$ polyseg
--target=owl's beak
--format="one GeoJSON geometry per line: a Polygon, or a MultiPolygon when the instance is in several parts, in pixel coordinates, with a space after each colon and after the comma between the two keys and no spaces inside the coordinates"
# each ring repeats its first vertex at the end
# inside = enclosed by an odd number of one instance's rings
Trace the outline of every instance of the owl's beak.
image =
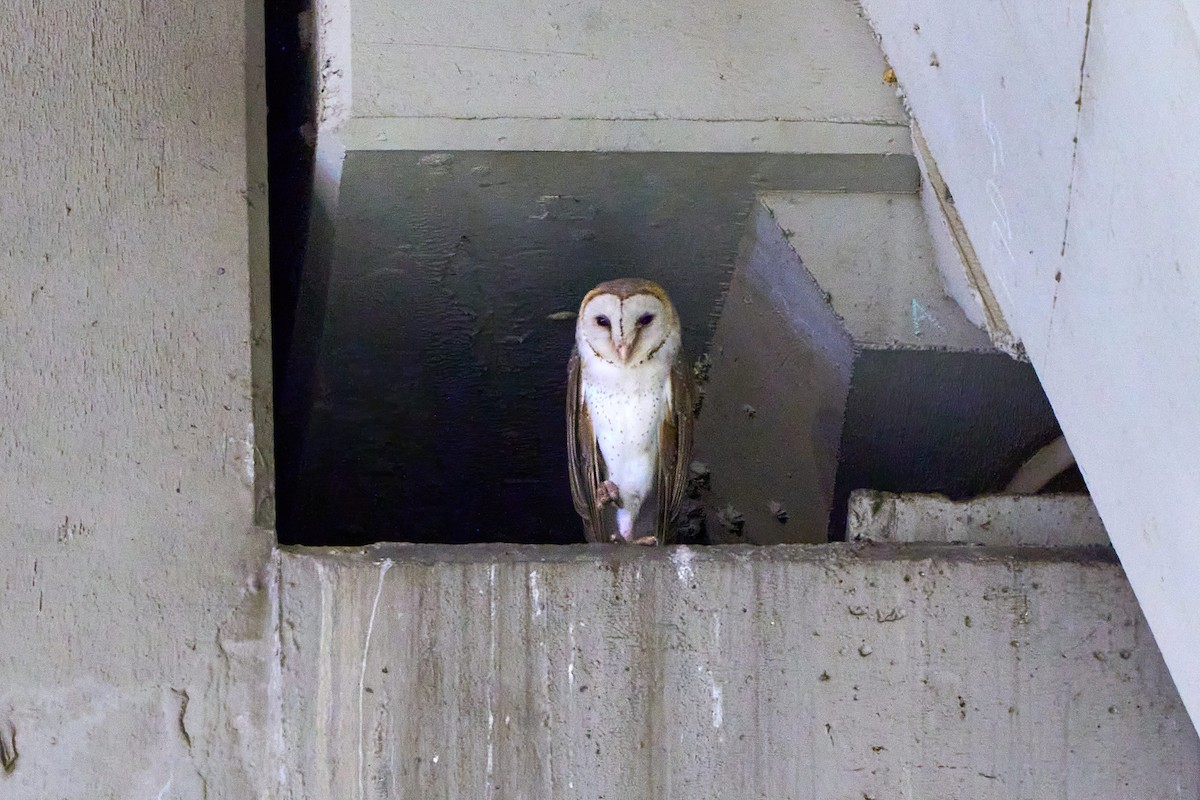
{"type": "Polygon", "coordinates": [[[629,355],[632,348],[632,343],[623,341],[616,345],[616,350],[618,355],[622,362],[628,361],[629,355]]]}

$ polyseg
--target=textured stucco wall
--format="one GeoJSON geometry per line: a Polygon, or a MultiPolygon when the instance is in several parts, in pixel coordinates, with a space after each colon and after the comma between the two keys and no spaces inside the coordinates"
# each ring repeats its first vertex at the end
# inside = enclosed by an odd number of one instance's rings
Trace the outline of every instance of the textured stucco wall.
{"type": "Polygon", "coordinates": [[[1200,472],[1194,465],[1200,446],[1200,415],[1193,399],[1200,382],[1200,266],[1196,200],[1200,195],[1200,163],[1192,138],[1200,120],[1192,78],[1200,69],[1200,17],[1193,2],[1161,0],[1133,4],[1094,0],[1060,0],[1049,3],[950,4],[931,0],[863,0],[981,261],[992,289],[1014,334],[1023,342],[1081,467],[1102,518],[1194,720],[1200,719],[1200,605],[1191,601],[1200,578],[1200,472]]]}
{"type": "Polygon", "coordinates": [[[7,798],[94,797],[222,798],[268,796],[276,774],[263,769],[272,742],[267,737],[271,585],[265,578],[272,535],[255,525],[271,521],[271,439],[267,404],[269,351],[263,292],[264,192],[259,8],[228,0],[202,4],[172,0],[159,5],[6,3],[0,6],[0,99],[6,112],[0,126],[0,217],[6,230],[0,250],[0,643],[0,736],[19,753],[10,775],[0,773],[0,796],[7,798]]]}

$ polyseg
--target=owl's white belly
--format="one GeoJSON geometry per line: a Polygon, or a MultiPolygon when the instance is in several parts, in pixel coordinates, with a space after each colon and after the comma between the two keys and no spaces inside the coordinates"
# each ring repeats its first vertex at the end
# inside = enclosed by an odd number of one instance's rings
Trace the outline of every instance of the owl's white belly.
{"type": "Polygon", "coordinates": [[[623,509],[635,518],[641,506],[654,488],[659,457],[659,432],[668,404],[667,381],[646,380],[644,375],[643,380],[626,382],[633,385],[585,383],[584,396],[600,450],[607,468],[608,477],[619,489],[623,509]]]}

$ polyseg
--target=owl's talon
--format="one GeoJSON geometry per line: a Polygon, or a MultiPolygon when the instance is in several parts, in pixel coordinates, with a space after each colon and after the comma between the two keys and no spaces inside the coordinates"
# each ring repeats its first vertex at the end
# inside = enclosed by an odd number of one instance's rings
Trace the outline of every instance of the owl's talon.
{"type": "Polygon", "coordinates": [[[597,485],[595,493],[595,503],[597,508],[601,508],[610,503],[620,507],[620,494],[617,486],[612,480],[607,480],[597,485]]]}

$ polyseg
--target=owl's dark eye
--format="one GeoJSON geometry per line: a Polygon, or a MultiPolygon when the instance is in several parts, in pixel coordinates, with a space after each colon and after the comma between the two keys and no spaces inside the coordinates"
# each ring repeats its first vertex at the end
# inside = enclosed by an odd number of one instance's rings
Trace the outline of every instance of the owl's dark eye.
{"type": "Polygon", "coordinates": [[[638,318],[637,323],[640,326],[646,326],[650,324],[655,318],[653,314],[649,313],[645,313],[638,318]]]}
{"type": "Polygon", "coordinates": [[[595,322],[602,327],[606,328],[610,328],[611,324],[609,318],[604,315],[599,315],[595,317],[595,322]]]}

